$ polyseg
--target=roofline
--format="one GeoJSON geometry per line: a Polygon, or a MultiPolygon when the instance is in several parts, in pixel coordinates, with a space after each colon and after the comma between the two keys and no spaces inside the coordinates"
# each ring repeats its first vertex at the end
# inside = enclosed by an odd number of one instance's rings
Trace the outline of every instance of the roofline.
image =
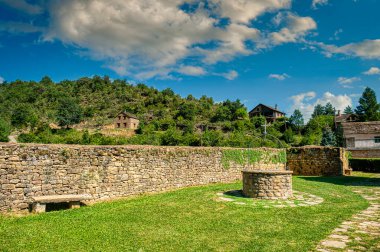
{"type": "Polygon", "coordinates": [[[285,115],[287,114],[279,110],[274,108],[261,103],[256,106],[250,111],[248,112],[250,113],[254,110],[259,106],[261,105],[275,111],[283,114],[285,115]]]}
{"type": "Polygon", "coordinates": [[[124,111],[122,112],[121,112],[117,115],[121,115],[122,114],[127,116],[131,118],[137,119],[139,118],[135,115],[131,113],[124,111]]]}

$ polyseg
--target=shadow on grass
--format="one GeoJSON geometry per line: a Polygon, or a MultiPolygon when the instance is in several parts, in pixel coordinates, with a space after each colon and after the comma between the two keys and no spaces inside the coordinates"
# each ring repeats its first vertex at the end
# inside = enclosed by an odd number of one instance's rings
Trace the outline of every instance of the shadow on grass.
{"type": "Polygon", "coordinates": [[[380,187],[380,178],[363,177],[359,176],[349,176],[329,177],[305,177],[301,176],[297,178],[299,178],[308,181],[320,182],[325,183],[329,183],[338,185],[355,186],[367,186],[372,187],[370,186],[376,187],[380,187]]]}
{"type": "Polygon", "coordinates": [[[250,198],[248,197],[247,197],[244,195],[242,190],[232,190],[230,191],[224,192],[223,194],[227,196],[230,196],[242,198],[250,198]]]}

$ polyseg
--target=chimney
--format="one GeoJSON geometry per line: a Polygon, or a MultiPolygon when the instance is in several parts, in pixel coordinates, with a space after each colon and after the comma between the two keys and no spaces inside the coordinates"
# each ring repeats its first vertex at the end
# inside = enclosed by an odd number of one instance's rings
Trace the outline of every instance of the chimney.
{"type": "Polygon", "coordinates": [[[278,105],[276,103],[275,105],[275,109],[277,110],[278,109],[278,105]]]}
{"type": "Polygon", "coordinates": [[[341,116],[341,110],[338,110],[337,116],[341,116]]]}

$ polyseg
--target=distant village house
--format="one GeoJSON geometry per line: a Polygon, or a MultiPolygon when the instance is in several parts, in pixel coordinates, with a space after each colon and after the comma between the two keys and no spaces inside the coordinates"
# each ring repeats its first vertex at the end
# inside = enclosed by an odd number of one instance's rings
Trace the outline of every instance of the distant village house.
{"type": "Polygon", "coordinates": [[[380,158],[380,121],[373,121],[371,122],[344,122],[341,124],[343,129],[343,137],[344,145],[351,153],[352,157],[357,158],[380,158]]]}
{"type": "Polygon", "coordinates": [[[133,129],[133,130],[137,129],[139,125],[139,121],[137,117],[134,115],[130,113],[126,112],[119,113],[115,120],[115,124],[114,124],[116,129],[133,129]]]}
{"type": "Polygon", "coordinates": [[[270,122],[275,122],[276,120],[285,116],[286,114],[277,109],[277,104],[274,108],[263,104],[259,104],[253,109],[249,112],[250,119],[251,118],[257,116],[262,116],[266,117],[267,122],[272,123],[270,122]]]}
{"type": "Polygon", "coordinates": [[[345,147],[350,148],[380,148],[380,121],[374,121],[372,122],[360,122],[342,123],[343,131],[343,135],[345,143],[345,147]]]}
{"type": "Polygon", "coordinates": [[[334,119],[335,123],[336,128],[337,127],[343,123],[352,122],[357,122],[358,120],[358,116],[355,114],[341,114],[340,110],[338,110],[338,112],[334,119]]]}

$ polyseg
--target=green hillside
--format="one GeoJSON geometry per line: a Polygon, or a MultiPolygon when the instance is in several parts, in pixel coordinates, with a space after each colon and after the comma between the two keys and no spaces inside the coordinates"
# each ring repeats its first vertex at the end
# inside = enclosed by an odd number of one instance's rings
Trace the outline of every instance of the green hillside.
{"type": "Polygon", "coordinates": [[[9,134],[13,131],[23,132],[19,137],[20,142],[58,143],[81,144],[141,144],[164,145],[217,146],[232,146],[236,147],[265,146],[279,147],[291,145],[314,144],[320,144],[325,127],[333,128],[333,117],[327,114],[323,115],[316,115],[305,128],[302,122],[298,121],[293,117],[280,119],[275,123],[268,127],[268,136],[263,140],[263,126],[265,118],[261,117],[249,118],[246,107],[238,100],[234,101],[227,100],[220,103],[215,103],[211,97],[203,96],[198,99],[190,95],[182,97],[174,93],[170,88],[161,91],[143,84],[132,85],[123,80],[112,80],[107,77],[96,76],[92,78],[83,78],[76,80],[65,80],[55,84],[49,77],[45,77],[39,82],[18,80],[10,83],[4,83],[0,85],[0,141],[6,141],[9,134]],[[101,133],[101,129],[105,126],[112,123],[117,114],[123,110],[137,115],[141,122],[135,136],[129,137],[119,137],[107,136],[101,133]],[[52,123],[60,125],[60,129],[50,127],[52,123]]]}

